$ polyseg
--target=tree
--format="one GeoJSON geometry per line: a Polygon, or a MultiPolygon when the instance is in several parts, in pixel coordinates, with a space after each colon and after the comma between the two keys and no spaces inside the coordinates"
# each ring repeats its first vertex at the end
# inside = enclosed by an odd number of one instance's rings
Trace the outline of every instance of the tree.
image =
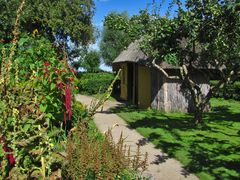
{"type": "Polygon", "coordinates": [[[111,30],[106,28],[108,27],[104,27],[104,29],[102,33],[102,39],[100,45],[100,49],[101,55],[106,65],[111,66],[113,61],[124,49],[130,42],[128,34],[122,31],[116,30],[111,30]]]}
{"type": "MultiPolygon", "coordinates": [[[[208,105],[213,93],[224,87],[229,83],[235,81],[240,75],[240,20],[239,1],[217,0],[212,1],[192,0],[187,0],[183,6],[180,0],[179,0],[169,3],[172,8],[175,2],[179,10],[176,16],[169,18],[168,16],[162,17],[156,14],[151,15],[145,11],[140,12],[140,14],[133,17],[126,23],[116,19],[109,18],[105,20],[109,28],[126,32],[130,34],[131,40],[138,39],[142,39],[140,46],[143,51],[152,59],[152,65],[159,69],[163,75],[170,79],[174,78],[181,79],[190,92],[195,106],[194,117],[197,123],[203,122],[203,113],[208,105]],[[200,71],[205,78],[209,78],[213,69],[219,77],[219,81],[217,85],[210,88],[210,91],[205,95],[201,90],[201,86],[192,77],[192,73],[200,71]],[[176,76],[170,76],[156,63],[164,61],[179,67],[180,73],[176,76]]],[[[169,8],[168,12],[172,11],[169,8]]]]}
{"type": "Polygon", "coordinates": [[[80,67],[82,67],[88,71],[86,72],[97,72],[99,71],[100,61],[100,54],[99,52],[94,50],[90,50],[83,58],[81,62],[80,60],[80,67]]]}
{"type": "Polygon", "coordinates": [[[127,46],[128,46],[131,41],[129,34],[124,31],[111,28],[109,24],[107,23],[110,19],[118,21],[121,21],[122,23],[127,25],[129,20],[128,14],[125,12],[121,13],[113,12],[111,13],[110,13],[105,17],[104,28],[102,32],[102,38],[100,44],[100,49],[101,55],[105,64],[109,66],[111,66],[113,61],[121,52],[127,46]]]}
{"type": "MultiPolygon", "coordinates": [[[[74,51],[76,46],[82,45],[86,45],[93,40],[93,26],[91,20],[94,13],[94,0],[82,0],[84,1],[74,0],[69,1],[63,0],[47,0],[43,1],[39,0],[28,0],[25,5],[24,12],[21,18],[21,23],[20,32],[32,33],[34,31],[46,37],[53,42],[57,43],[60,48],[65,48],[69,52],[74,51]],[[69,42],[72,42],[74,46],[68,46],[69,42]]],[[[12,30],[14,25],[14,21],[16,16],[16,8],[21,2],[21,0],[0,0],[0,39],[5,42],[9,42],[12,38],[12,30]]]]}
{"type": "Polygon", "coordinates": [[[194,117],[197,123],[201,123],[203,120],[203,113],[213,93],[224,87],[227,84],[239,78],[240,74],[240,20],[239,16],[238,5],[236,1],[221,1],[221,4],[217,1],[187,0],[184,9],[179,5],[178,16],[170,20],[165,21],[163,20],[160,21],[161,26],[155,27],[155,34],[151,33],[146,36],[145,43],[145,49],[147,50],[151,49],[150,54],[154,57],[158,56],[158,60],[162,61],[167,60],[169,55],[174,55],[174,60],[180,67],[181,72],[178,77],[169,77],[153,60],[153,65],[163,72],[168,78],[177,78],[182,79],[184,83],[190,92],[195,106],[194,117]],[[217,85],[210,88],[210,91],[205,95],[201,90],[201,86],[192,78],[191,74],[195,71],[199,71],[200,67],[202,75],[208,78],[213,69],[219,77],[219,81],[217,85]]]}
{"type": "Polygon", "coordinates": [[[152,25],[152,21],[156,20],[151,16],[147,10],[143,10],[139,12],[139,15],[134,15],[130,18],[125,12],[121,13],[112,12],[105,17],[104,24],[104,29],[102,35],[102,39],[100,45],[100,51],[102,56],[105,63],[106,64],[110,66],[115,58],[133,41],[137,39],[140,39],[142,36],[147,34],[152,25]]]}

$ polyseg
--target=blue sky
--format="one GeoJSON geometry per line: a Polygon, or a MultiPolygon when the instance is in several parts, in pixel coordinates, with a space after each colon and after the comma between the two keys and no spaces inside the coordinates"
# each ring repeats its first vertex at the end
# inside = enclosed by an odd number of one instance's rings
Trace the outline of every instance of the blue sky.
{"type": "MultiPolygon", "coordinates": [[[[138,14],[139,11],[147,8],[153,1],[154,0],[95,0],[95,4],[96,8],[94,17],[93,18],[93,22],[95,26],[99,29],[102,29],[103,21],[105,16],[110,12],[115,11],[120,12],[127,11],[130,16],[135,15],[133,14],[138,14]]],[[[165,12],[168,7],[168,3],[172,0],[165,0],[165,2],[163,5],[161,9],[161,12],[165,12]]],[[[101,67],[102,69],[110,71],[112,69],[104,65],[101,65],[101,67]]],[[[97,41],[95,45],[90,46],[94,49],[98,49],[98,45],[99,41],[97,41]]],[[[155,2],[160,2],[163,0],[155,0],[155,2]]],[[[160,13],[163,14],[165,13],[160,13]]]]}
{"type": "MultiPolygon", "coordinates": [[[[106,16],[109,12],[114,11],[120,12],[127,11],[129,14],[131,16],[135,14],[138,14],[139,10],[142,10],[148,7],[149,4],[152,4],[153,0],[95,0],[96,10],[95,15],[93,19],[94,24],[99,25],[103,22],[104,16],[106,16]]],[[[164,12],[168,7],[169,2],[171,2],[171,0],[155,0],[155,2],[159,4],[160,2],[164,1],[164,3],[161,10],[164,12]]]]}
{"type": "Polygon", "coordinates": [[[139,12],[139,10],[144,9],[147,7],[147,4],[152,2],[152,0],[95,0],[96,10],[95,15],[93,19],[94,24],[99,25],[101,24],[104,18],[109,12],[114,11],[121,12],[126,11],[128,12],[130,16],[139,12]]]}

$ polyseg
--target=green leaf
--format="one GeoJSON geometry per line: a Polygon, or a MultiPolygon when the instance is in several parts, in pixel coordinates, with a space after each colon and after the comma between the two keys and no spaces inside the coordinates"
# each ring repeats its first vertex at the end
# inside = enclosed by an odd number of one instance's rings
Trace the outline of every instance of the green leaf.
{"type": "Polygon", "coordinates": [[[42,105],[41,103],[40,108],[40,110],[43,112],[45,112],[48,106],[49,105],[42,105]]]}
{"type": "Polygon", "coordinates": [[[33,48],[29,48],[26,52],[32,55],[34,54],[34,49],[33,48]]]}
{"type": "Polygon", "coordinates": [[[21,46],[26,42],[29,40],[28,39],[26,36],[25,38],[21,38],[18,43],[20,47],[21,46]]]}
{"type": "Polygon", "coordinates": [[[58,107],[60,106],[56,103],[53,103],[52,105],[57,108],[58,107]]]}
{"type": "Polygon", "coordinates": [[[50,119],[54,119],[54,115],[53,117],[52,113],[49,113],[45,115],[45,117],[50,119]]]}
{"type": "Polygon", "coordinates": [[[14,123],[15,121],[16,120],[12,117],[8,117],[7,120],[7,121],[9,125],[14,123]]]}
{"type": "Polygon", "coordinates": [[[51,100],[53,98],[49,95],[47,95],[46,98],[47,100],[51,100]]]}
{"type": "MultiPolygon", "coordinates": [[[[2,145],[0,145],[0,157],[1,159],[4,155],[5,157],[5,153],[3,149],[2,145]]],[[[2,144],[2,143],[1,142],[1,144],[2,144]]]]}
{"type": "Polygon", "coordinates": [[[24,132],[26,132],[30,129],[32,125],[28,123],[26,124],[24,124],[23,129],[24,132]]]}
{"type": "Polygon", "coordinates": [[[51,83],[50,88],[50,90],[52,90],[56,88],[56,84],[55,83],[51,83]]]}
{"type": "Polygon", "coordinates": [[[43,85],[46,86],[48,85],[48,80],[46,79],[43,80],[43,85]]]}

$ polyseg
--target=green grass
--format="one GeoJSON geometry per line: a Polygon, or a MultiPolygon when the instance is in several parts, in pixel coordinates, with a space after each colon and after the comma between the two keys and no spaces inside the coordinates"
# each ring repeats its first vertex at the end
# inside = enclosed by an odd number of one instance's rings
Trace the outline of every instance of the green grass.
{"type": "Polygon", "coordinates": [[[125,107],[114,110],[117,114],[128,122],[130,127],[135,129],[150,141],[154,143],[156,147],[161,149],[168,153],[169,157],[174,157],[182,162],[182,163],[189,172],[194,173],[201,179],[236,179],[240,178],[240,102],[232,100],[216,99],[211,99],[212,108],[212,112],[205,114],[204,120],[204,124],[200,125],[195,125],[191,115],[183,113],[163,113],[153,110],[140,110],[133,107],[125,107]]]}

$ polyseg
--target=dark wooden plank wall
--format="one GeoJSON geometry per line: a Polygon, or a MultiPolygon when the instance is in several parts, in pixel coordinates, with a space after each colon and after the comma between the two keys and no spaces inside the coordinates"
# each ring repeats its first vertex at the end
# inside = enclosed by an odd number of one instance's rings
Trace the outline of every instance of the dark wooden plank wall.
{"type": "Polygon", "coordinates": [[[157,109],[163,111],[165,111],[164,96],[163,80],[163,76],[155,69],[151,69],[151,79],[152,83],[151,98],[152,101],[151,106],[153,109],[157,109]]]}
{"type": "MultiPolygon", "coordinates": [[[[177,80],[167,79],[157,70],[152,68],[151,72],[152,80],[152,85],[151,100],[152,98],[151,106],[153,109],[157,109],[161,111],[168,112],[191,112],[194,110],[193,103],[189,90],[182,84],[181,80],[177,80]]],[[[198,73],[194,73],[193,76],[194,81],[201,84],[201,89],[204,94],[207,94],[210,88],[208,84],[209,80],[205,77],[198,73]]]]}

